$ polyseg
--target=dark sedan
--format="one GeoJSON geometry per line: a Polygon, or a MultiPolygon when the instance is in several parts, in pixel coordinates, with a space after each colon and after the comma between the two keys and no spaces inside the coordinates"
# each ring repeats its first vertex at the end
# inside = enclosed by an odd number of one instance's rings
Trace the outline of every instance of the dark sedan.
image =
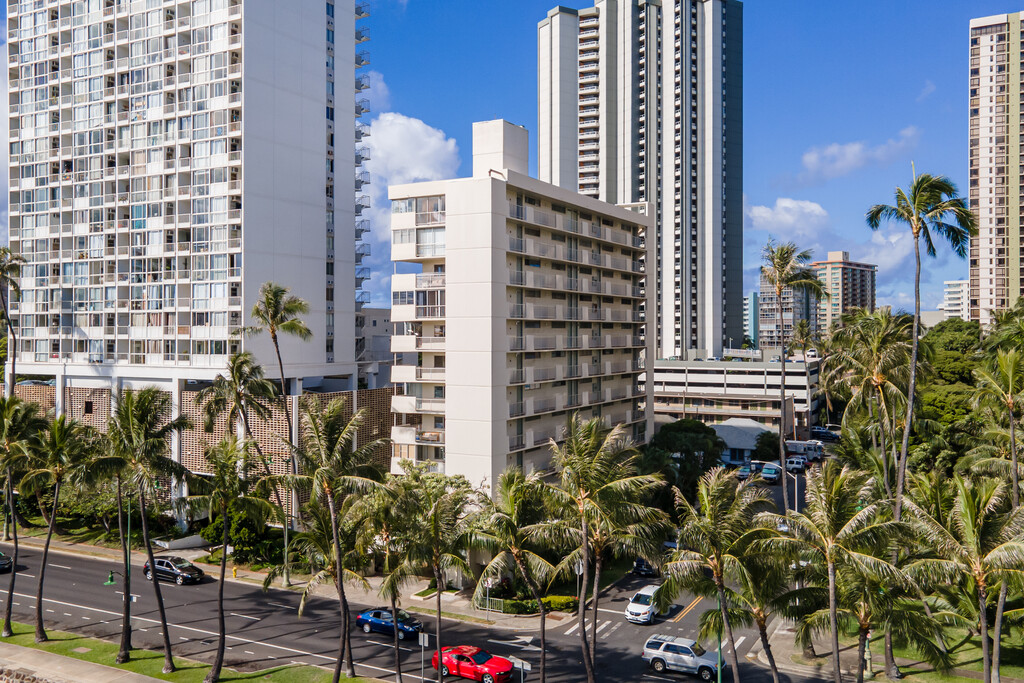
{"type": "Polygon", "coordinates": [[[11,571],[13,565],[13,561],[11,557],[1,552],[0,553],[0,573],[5,572],[11,571]]]}
{"type": "MultiPolygon", "coordinates": [[[[357,616],[356,625],[366,633],[376,632],[392,636],[394,632],[392,614],[388,608],[384,607],[366,609],[357,616]]],[[[422,624],[403,610],[398,610],[398,636],[399,640],[414,636],[422,630],[422,624]]]]}
{"type": "MultiPolygon", "coordinates": [[[[187,583],[196,583],[203,579],[204,572],[184,558],[173,556],[155,558],[156,575],[158,579],[172,581],[179,585],[187,583]]],[[[143,567],[144,576],[149,580],[153,579],[148,560],[143,567]]]]}

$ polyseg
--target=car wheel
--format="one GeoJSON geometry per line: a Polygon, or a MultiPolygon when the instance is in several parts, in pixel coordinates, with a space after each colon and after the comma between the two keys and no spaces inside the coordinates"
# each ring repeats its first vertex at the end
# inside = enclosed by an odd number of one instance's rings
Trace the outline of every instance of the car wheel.
{"type": "Polygon", "coordinates": [[[485,674],[482,679],[482,683],[493,683],[494,681],[493,677],[489,674],[485,674]]]}
{"type": "Polygon", "coordinates": [[[398,638],[400,641],[405,640],[406,636],[406,634],[403,630],[399,629],[398,634],[398,638]]]}
{"type": "Polygon", "coordinates": [[[372,629],[369,623],[365,623],[362,627],[363,632],[367,634],[370,634],[372,629]]]}
{"type": "Polygon", "coordinates": [[[442,676],[445,677],[449,675],[449,671],[447,666],[446,665],[442,665],[442,676]]]}
{"type": "Polygon", "coordinates": [[[657,672],[664,672],[666,669],[666,665],[664,661],[660,659],[654,659],[651,664],[652,669],[657,672]]]}
{"type": "Polygon", "coordinates": [[[703,666],[698,672],[699,678],[704,681],[710,681],[713,679],[714,675],[713,671],[709,668],[703,666]]]}
{"type": "Polygon", "coordinates": [[[184,577],[182,575],[178,575],[175,580],[175,582],[178,586],[183,585],[184,581],[184,577]]]}
{"type": "Polygon", "coordinates": [[[150,570],[146,570],[144,574],[146,579],[148,580],[152,580],[152,573],[150,570]]]}

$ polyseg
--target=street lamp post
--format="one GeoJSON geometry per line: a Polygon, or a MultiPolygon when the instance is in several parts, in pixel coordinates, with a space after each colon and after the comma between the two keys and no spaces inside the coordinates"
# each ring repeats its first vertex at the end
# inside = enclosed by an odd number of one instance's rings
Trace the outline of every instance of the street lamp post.
{"type": "Polygon", "coordinates": [[[792,478],[794,481],[794,497],[792,505],[793,512],[798,512],[799,488],[799,477],[795,475],[784,469],[785,476],[792,478]]]}

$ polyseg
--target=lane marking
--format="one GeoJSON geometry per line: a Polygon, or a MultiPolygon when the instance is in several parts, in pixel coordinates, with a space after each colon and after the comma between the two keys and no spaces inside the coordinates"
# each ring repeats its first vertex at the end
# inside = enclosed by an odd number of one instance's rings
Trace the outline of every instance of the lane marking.
{"type": "Polygon", "coordinates": [[[747,637],[743,636],[742,636],[736,640],[735,643],[734,648],[734,652],[737,651],[745,639],[747,637]]]}
{"type": "Polygon", "coordinates": [[[251,655],[255,655],[255,653],[251,651],[246,650],[242,651],[246,654],[251,655]]]}
{"type": "Polygon", "coordinates": [[[565,635],[572,635],[579,627],[579,623],[578,621],[570,627],[565,633],[565,635]]]}
{"type": "Polygon", "coordinates": [[[601,612],[609,613],[619,615],[623,615],[623,611],[621,610],[615,610],[602,608],[598,608],[598,611],[601,612]]]}
{"type": "Polygon", "coordinates": [[[271,602],[267,604],[269,605],[279,607],[287,609],[293,609],[293,607],[289,605],[282,604],[280,603],[271,602]]]}
{"type": "Polygon", "coordinates": [[[18,575],[30,578],[37,578],[33,575],[32,575],[22,572],[18,572],[18,575]]]}
{"type": "Polygon", "coordinates": [[[616,630],[620,627],[621,627],[623,622],[618,622],[601,637],[606,638],[616,630]]]}
{"type": "Polygon", "coordinates": [[[73,567],[52,563],[48,563],[49,568],[50,567],[54,567],[69,570],[73,569],[71,568],[73,567]]]}
{"type": "Polygon", "coordinates": [[[597,628],[595,633],[599,633],[611,623],[611,622],[607,621],[603,621],[597,628]]]}
{"type": "MultiPolygon", "coordinates": [[[[394,647],[393,643],[384,643],[376,641],[368,640],[367,643],[373,644],[393,649],[394,647]]],[[[399,650],[408,652],[412,652],[413,649],[399,646],[399,650]]]]}
{"type": "Polygon", "coordinates": [[[703,599],[702,597],[697,597],[685,608],[675,617],[671,620],[673,623],[677,623],[694,609],[703,599]]]}
{"type": "Polygon", "coordinates": [[[261,617],[255,617],[242,614],[235,613],[231,612],[233,613],[228,613],[232,616],[238,617],[255,621],[259,621],[261,617]]]}

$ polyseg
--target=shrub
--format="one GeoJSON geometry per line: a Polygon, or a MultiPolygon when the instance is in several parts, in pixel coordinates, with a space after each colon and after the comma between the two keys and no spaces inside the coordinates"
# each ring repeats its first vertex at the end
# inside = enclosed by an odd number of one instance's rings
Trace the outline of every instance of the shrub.
{"type": "MultiPolygon", "coordinates": [[[[578,598],[571,596],[549,596],[542,599],[547,611],[575,612],[578,608],[578,598]]],[[[507,599],[503,601],[503,612],[507,614],[537,614],[539,611],[536,600],[531,599],[525,600],[507,599]]]]}
{"type": "MultiPolygon", "coordinates": [[[[229,543],[232,547],[232,560],[237,563],[247,563],[270,560],[274,547],[266,526],[254,523],[241,513],[235,512],[229,512],[230,523],[229,534],[229,543]]],[[[210,544],[220,544],[223,539],[223,529],[221,516],[217,514],[210,523],[200,531],[201,537],[210,544]]]]}

